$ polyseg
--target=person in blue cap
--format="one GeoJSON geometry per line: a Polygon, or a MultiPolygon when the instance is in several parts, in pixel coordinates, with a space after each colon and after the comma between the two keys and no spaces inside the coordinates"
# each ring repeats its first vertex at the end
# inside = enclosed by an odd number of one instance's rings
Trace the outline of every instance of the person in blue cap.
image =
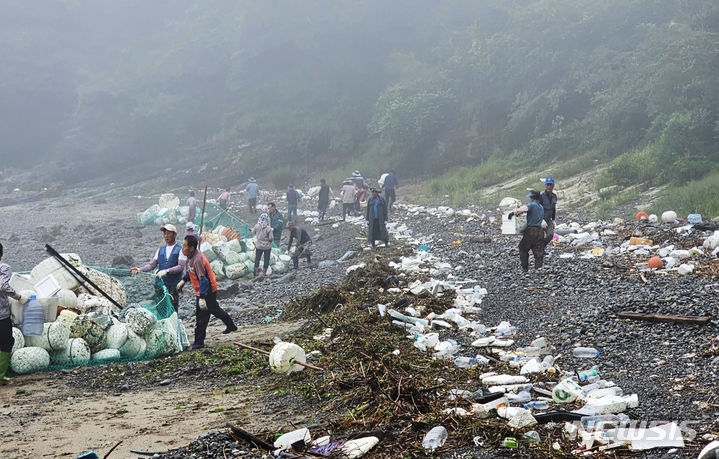
{"type": "Polygon", "coordinates": [[[545,190],[541,192],[539,201],[544,210],[544,220],[546,223],[546,234],[544,239],[545,245],[551,242],[554,234],[554,230],[556,213],[557,194],[553,192],[555,183],[553,177],[547,177],[545,180],[545,190]]]}
{"type": "Polygon", "coordinates": [[[527,273],[529,269],[529,251],[531,250],[534,256],[535,269],[541,268],[544,260],[544,231],[542,227],[542,223],[544,216],[544,208],[539,204],[540,194],[537,190],[532,190],[527,196],[531,200],[526,206],[522,206],[509,214],[509,218],[527,212],[527,227],[523,232],[523,236],[519,244],[520,263],[523,271],[527,273]]]}

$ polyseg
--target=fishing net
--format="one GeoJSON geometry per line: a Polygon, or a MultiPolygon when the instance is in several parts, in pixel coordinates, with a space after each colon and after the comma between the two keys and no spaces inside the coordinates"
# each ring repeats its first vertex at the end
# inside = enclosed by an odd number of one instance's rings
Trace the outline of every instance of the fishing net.
{"type": "MultiPolygon", "coordinates": [[[[148,360],[177,353],[188,347],[189,343],[184,326],[173,308],[170,294],[160,279],[148,273],[140,273],[132,277],[129,270],[91,266],[86,266],[110,276],[120,282],[125,288],[128,303],[115,317],[104,311],[96,311],[80,315],[66,311],[56,321],[70,320],[72,332],[65,346],[47,351],[50,357],[49,365],[35,369],[41,371],[51,371],[71,368],[79,366],[94,366],[136,361],[148,360]],[[138,329],[137,317],[147,319],[147,326],[138,329]],[[133,310],[141,309],[149,312],[138,314],[128,313],[133,310]]],[[[22,355],[18,355],[16,367],[21,371],[25,368],[36,368],[21,360],[22,355]]],[[[56,336],[41,337],[39,341],[58,341],[56,336]]],[[[45,333],[53,333],[53,329],[45,326],[45,333]]],[[[24,359],[31,361],[30,355],[24,359]]]]}
{"type": "MultiPolygon", "coordinates": [[[[204,220],[202,221],[203,231],[210,231],[216,227],[221,226],[230,228],[239,235],[242,240],[249,239],[252,235],[249,229],[249,224],[234,214],[224,209],[213,203],[206,203],[204,211],[204,220]]],[[[199,224],[200,216],[194,221],[199,224]]]]}

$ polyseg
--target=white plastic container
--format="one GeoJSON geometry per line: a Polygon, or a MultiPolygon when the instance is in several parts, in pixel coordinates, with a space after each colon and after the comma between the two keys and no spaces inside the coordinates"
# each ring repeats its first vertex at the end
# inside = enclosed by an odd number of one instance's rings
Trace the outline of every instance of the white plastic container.
{"type": "Polygon", "coordinates": [[[279,449],[284,450],[290,449],[294,443],[302,441],[306,444],[309,444],[311,441],[311,436],[309,430],[306,428],[302,428],[297,430],[286,433],[277,438],[274,442],[274,446],[279,449]]]}
{"type": "Polygon", "coordinates": [[[35,284],[35,290],[37,293],[38,297],[50,297],[56,294],[61,288],[58,282],[55,278],[53,274],[49,274],[35,284]]]}
{"type": "Polygon", "coordinates": [[[448,437],[448,433],[445,427],[441,426],[437,426],[428,431],[423,440],[422,445],[427,452],[432,453],[437,449],[444,445],[448,437]]]}

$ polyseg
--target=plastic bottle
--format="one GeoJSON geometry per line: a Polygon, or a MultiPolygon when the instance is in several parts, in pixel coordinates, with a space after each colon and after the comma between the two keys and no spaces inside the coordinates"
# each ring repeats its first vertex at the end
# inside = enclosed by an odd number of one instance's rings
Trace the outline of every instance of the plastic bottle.
{"type": "Polygon", "coordinates": [[[581,423],[588,428],[603,429],[610,427],[618,427],[629,422],[630,418],[626,415],[621,413],[619,414],[610,414],[590,416],[585,416],[580,419],[581,423]]]}
{"type": "MultiPolygon", "coordinates": [[[[596,366],[592,368],[591,369],[578,372],[578,378],[580,382],[590,381],[590,378],[596,377],[595,380],[599,381],[599,374],[596,366]]],[[[596,381],[592,381],[590,382],[594,382],[596,381]]]]}
{"type": "Polygon", "coordinates": [[[544,400],[539,400],[541,401],[532,401],[523,405],[524,408],[536,410],[545,410],[549,408],[549,402],[544,400]]]}
{"type": "Polygon", "coordinates": [[[519,328],[515,326],[510,326],[506,327],[498,328],[495,332],[495,334],[499,337],[511,336],[515,334],[519,331],[519,328]]]}
{"type": "Polygon", "coordinates": [[[29,300],[25,305],[23,311],[22,333],[26,336],[38,336],[42,335],[44,327],[45,310],[42,304],[37,300],[35,295],[29,296],[29,300]]]}
{"type": "Polygon", "coordinates": [[[477,359],[472,357],[465,357],[461,356],[456,358],[455,358],[454,362],[457,367],[462,368],[468,368],[472,367],[477,366],[477,359]]]}
{"type": "Polygon", "coordinates": [[[523,435],[524,438],[533,443],[539,443],[541,440],[539,435],[537,431],[532,430],[525,433],[523,435]]]}
{"type": "Polygon", "coordinates": [[[546,338],[542,337],[540,337],[530,342],[531,347],[539,348],[543,348],[547,347],[547,343],[546,338]]]}
{"type": "Polygon", "coordinates": [[[586,347],[575,347],[572,352],[575,357],[582,358],[594,358],[598,356],[600,352],[594,348],[586,347]]]}
{"type": "Polygon", "coordinates": [[[512,437],[507,437],[503,439],[502,447],[512,448],[517,448],[518,444],[516,438],[512,437]]]}
{"type": "Polygon", "coordinates": [[[623,390],[617,386],[613,386],[615,387],[610,387],[598,389],[590,390],[592,391],[585,392],[587,398],[593,398],[591,399],[601,398],[609,395],[618,396],[623,396],[623,390]]]}
{"type": "Polygon", "coordinates": [[[521,403],[525,403],[531,401],[531,394],[527,391],[520,391],[520,392],[516,394],[510,393],[507,394],[507,398],[510,402],[521,403]]]}
{"type": "Polygon", "coordinates": [[[423,440],[422,445],[424,449],[431,453],[437,449],[444,445],[448,437],[448,434],[446,428],[442,426],[438,426],[431,429],[425,436],[423,440]]]}

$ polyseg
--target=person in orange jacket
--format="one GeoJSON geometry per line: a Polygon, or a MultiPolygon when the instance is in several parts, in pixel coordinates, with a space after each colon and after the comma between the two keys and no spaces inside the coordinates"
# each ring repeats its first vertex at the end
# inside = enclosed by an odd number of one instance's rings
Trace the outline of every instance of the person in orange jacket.
{"type": "Polygon", "coordinates": [[[222,334],[227,334],[237,330],[237,327],[227,312],[221,308],[217,300],[217,282],[208,260],[198,248],[198,241],[195,236],[189,235],[183,239],[182,252],[187,258],[187,270],[177,288],[180,292],[187,281],[191,281],[195,292],[196,320],[195,337],[191,349],[198,349],[203,348],[206,335],[206,330],[211,314],[222,321],[226,327],[222,334]]]}

